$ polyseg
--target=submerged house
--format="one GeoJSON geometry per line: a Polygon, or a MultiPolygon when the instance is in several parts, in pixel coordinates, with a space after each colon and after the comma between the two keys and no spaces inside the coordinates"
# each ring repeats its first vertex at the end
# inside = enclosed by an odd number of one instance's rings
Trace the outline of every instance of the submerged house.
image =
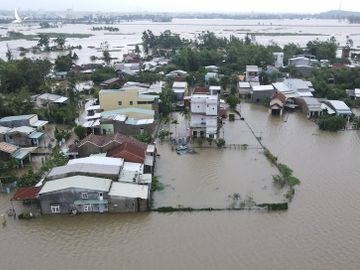
{"type": "Polygon", "coordinates": [[[251,91],[251,101],[254,103],[263,103],[270,102],[270,101],[272,97],[275,93],[275,90],[273,86],[271,85],[259,85],[257,86],[252,86],[251,91]]]}
{"type": "Polygon", "coordinates": [[[44,214],[69,214],[73,212],[85,213],[90,212],[100,212],[98,213],[108,212],[109,208],[109,203],[107,199],[107,193],[109,192],[112,182],[110,179],[82,176],[79,175],[75,176],[62,178],[52,181],[47,181],[41,189],[38,196],[40,202],[41,212],[44,214]]]}
{"type": "Polygon", "coordinates": [[[296,102],[300,107],[303,113],[305,113],[308,118],[314,117],[318,117],[322,115],[322,111],[321,104],[318,100],[317,98],[311,97],[301,97],[303,98],[298,98],[297,97],[296,102]]]}
{"type": "Polygon", "coordinates": [[[217,137],[219,126],[219,111],[220,103],[218,95],[203,95],[196,94],[191,96],[191,111],[190,130],[192,138],[207,138],[216,139],[217,137]]]}
{"type": "Polygon", "coordinates": [[[324,109],[330,114],[334,113],[335,115],[344,117],[345,118],[350,118],[352,114],[352,112],[350,108],[345,104],[345,102],[337,100],[326,100],[322,102],[325,106],[324,109]]]}

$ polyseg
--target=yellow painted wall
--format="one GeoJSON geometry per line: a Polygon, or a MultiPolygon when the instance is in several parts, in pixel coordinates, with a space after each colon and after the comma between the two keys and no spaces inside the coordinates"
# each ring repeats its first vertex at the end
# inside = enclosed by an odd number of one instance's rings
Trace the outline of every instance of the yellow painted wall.
{"type": "Polygon", "coordinates": [[[127,89],[125,90],[104,90],[100,91],[99,96],[99,100],[101,109],[105,111],[109,111],[118,109],[133,108],[131,107],[152,110],[153,110],[153,104],[137,104],[137,101],[151,101],[148,99],[140,99],[138,95],[138,89],[127,89]],[[130,105],[130,101],[132,101],[134,105],[130,105]],[[123,102],[119,105],[119,101],[123,102]]]}

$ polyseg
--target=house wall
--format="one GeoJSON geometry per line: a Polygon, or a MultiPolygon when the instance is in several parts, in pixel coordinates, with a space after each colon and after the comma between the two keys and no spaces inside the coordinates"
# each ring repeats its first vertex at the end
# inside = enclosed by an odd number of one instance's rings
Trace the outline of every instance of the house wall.
{"type": "Polygon", "coordinates": [[[99,96],[100,106],[102,110],[106,111],[117,110],[115,109],[133,108],[131,107],[150,110],[154,110],[154,101],[148,99],[140,98],[138,94],[138,89],[125,89],[127,90],[109,91],[100,91],[99,96]],[[141,102],[148,102],[148,104],[138,104],[139,100],[141,102]],[[132,105],[129,104],[132,102],[132,105]]]}
{"type": "Polygon", "coordinates": [[[11,144],[22,147],[28,147],[35,146],[32,144],[32,140],[27,137],[26,135],[18,133],[15,133],[11,135],[7,135],[6,141],[11,144]]]}
{"type": "Polygon", "coordinates": [[[144,212],[149,210],[148,205],[148,200],[139,199],[133,198],[129,198],[112,196],[110,198],[109,208],[109,212],[119,213],[134,212],[144,212]]]}
{"type": "Polygon", "coordinates": [[[268,102],[270,101],[272,96],[274,95],[275,91],[276,90],[272,90],[270,91],[256,91],[252,92],[251,99],[252,102],[255,103],[263,103],[268,102]]]}
{"type": "MultiPolygon", "coordinates": [[[[77,200],[82,200],[81,194],[85,192],[88,194],[88,200],[99,200],[99,192],[103,192],[102,191],[98,191],[82,189],[68,189],[60,191],[44,194],[40,194],[39,197],[40,205],[42,214],[53,214],[51,211],[51,205],[56,204],[60,204],[60,214],[69,214],[72,210],[76,209],[80,213],[84,212],[82,206],[75,206],[74,203],[77,200]]],[[[99,212],[99,205],[94,205],[91,212],[99,212]]],[[[106,199],[106,195],[104,191],[104,199],[106,199]]]]}
{"type": "Polygon", "coordinates": [[[29,126],[38,120],[38,118],[39,117],[35,116],[30,119],[26,119],[18,120],[9,121],[1,122],[1,126],[10,127],[10,128],[17,127],[25,126],[29,126]]]}

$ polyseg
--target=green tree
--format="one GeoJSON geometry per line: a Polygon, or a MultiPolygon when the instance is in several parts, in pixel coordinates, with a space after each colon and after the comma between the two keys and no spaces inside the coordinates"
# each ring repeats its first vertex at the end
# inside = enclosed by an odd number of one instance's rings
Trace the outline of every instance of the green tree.
{"type": "Polygon", "coordinates": [[[103,53],[103,59],[106,64],[109,65],[111,61],[111,56],[108,50],[104,50],[103,53]]]}
{"type": "Polygon", "coordinates": [[[38,46],[41,47],[46,47],[44,48],[49,49],[49,44],[50,40],[48,35],[44,34],[39,34],[38,46]]]}
{"type": "Polygon", "coordinates": [[[55,45],[56,43],[58,47],[62,50],[64,49],[64,46],[66,42],[66,37],[64,35],[60,35],[56,37],[54,41],[55,45]]]}
{"type": "Polygon", "coordinates": [[[74,131],[76,135],[79,139],[82,139],[86,137],[87,133],[87,132],[86,128],[85,128],[81,126],[76,126],[74,129],[74,131]]]}
{"type": "Polygon", "coordinates": [[[235,108],[236,110],[236,106],[240,103],[240,99],[234,95],[229,95],[226,100],[226,101],[230,108],[234,110],[235,108]]]}
{"type": "Polygon", "coordinates": [[[167,116],[173,109],[173,105],[176,101],[177,100],[176,95],[169,86],[167,86],[163,88],[161,93],[160,94],[160,102],[159,109],[160,113],[164,116],[167,116]]]}

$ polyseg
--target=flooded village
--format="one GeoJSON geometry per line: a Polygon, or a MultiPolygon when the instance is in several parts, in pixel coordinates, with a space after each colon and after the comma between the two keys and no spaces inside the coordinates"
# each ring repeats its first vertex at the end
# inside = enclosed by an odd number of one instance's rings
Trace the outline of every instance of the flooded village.
{"type": "MultiPolygon", "coordinates": [[[[40,255],[54,256],[60,254],[53,262],[56,267],[76,265],[82,270],[91,265],[105,269],[113,269],[113,264],[103,265],[105,259],[114,255],[114,250],[122,248],[124,253],[114,259],[116,264],[124,263],[127,269],[144,269],[148,263],[153,268],[165,269],[175,262],[178,269],[201,268],[202,260],[194,259],[193,254],[206,258],[208,250],[203,247],[219,243],[215,251],[224,269],[235,268],[248,257],[243,267],[269,269],[266,262],[277,259],[276,251],[266,255],[276,241],[280,254],[287,254],[286,263],[271,265],[277,269],[302,269],[299,265],[292,267],[292,262],[301,262],[296,253],[287,253],[292,246],[310,260],[302,265],[327,269],[323,258],[333,257],[332,262],[336,267],[354,269],[357,260],[342,262],[335,253],[335,248],[350,257],[360,242],[357,235],[358,212],[360,123],[360,67],[357,60],[358,46],[355,35],[336,40],[335,36],[307,36],[302,45],[289,42],[279,45],[275,41],[262,43],[263,36],[251,31],[225,31],[229,36],[207,31],[199,31],[195,34],[169,31],[173,22],[154,21],[149,25],[140,25],[141,37],[115,35],[127,26],[86,25],[86,31],[67,37],[70,26],[54,27],[54,34],[36,23],[17,30],[6,24],[1,30],[0,47],[6,44],[5,61],[0,61],[0,214],[3,227],[0,234],[1,248],[7,270],[14,263],[18,269],[28,264],[23,260],[14,261],[11,256],[22,245],[31,251],[24,258],[33,265],[30,269],[46,269],[47,262],[33,261],[40,255]],[[98,241],[100,251],[89,250],[94,241],[98,241]],[[84,255],[79,249],[84,249],[92,259],[80,259],[84,255]],[[349,244],[344,247],[339,239],[349,239],[349,244]],[[142,250],[142,260],[135,255],[135,250],[142,250]],[[152,251],[144,251],[144,240],[152,251]],[[328,245],[334,245],[334,250],[324,251],[328,245]],[[354,210],[347,214],[342,211],[348,207],[354,210]],[[12,40],[14,33],[25,35],[12,40]],[[91,32],[93,36],[75,37],[91,32]],[[87,44],[82,53],[79,44],[87,44]],[[99,260],[95,259],[97,253],[104,257],[99,260]],[[39,246],[38,250],[30,248],[33,244],[39,246]],[[316,250],[308,249],[313,244],[316,250]]],[[[219,269],[210,257],[206,269],[219,269]]],[[[73,29],[83,29],[85,25],[75,24],[73,29]]],[[[211,25],[199,26],[205,29],[211,25]]]]}

